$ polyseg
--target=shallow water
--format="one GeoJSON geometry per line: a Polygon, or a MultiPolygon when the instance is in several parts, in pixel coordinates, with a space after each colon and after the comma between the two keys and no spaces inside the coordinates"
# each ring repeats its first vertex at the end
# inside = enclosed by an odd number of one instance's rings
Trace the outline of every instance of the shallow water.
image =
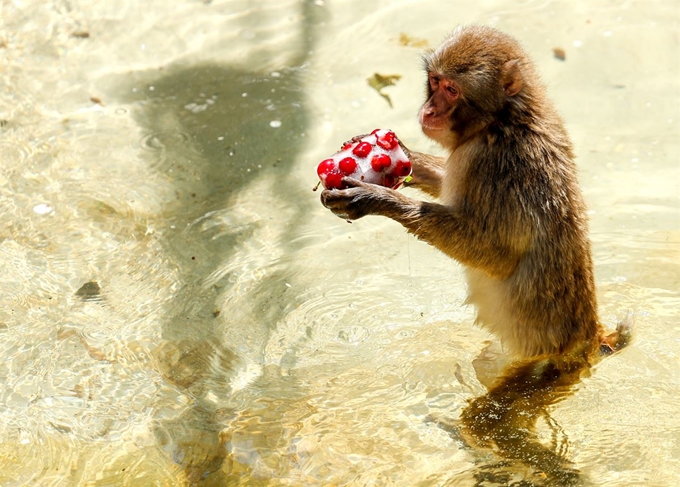
{"type": "Polygon", "coordinates": [[[324,210],[313,191],[316,163],[353,135],[388,126],[410,147],[436,153],[437,149],[421,135],[415,118],[422,92],[419,49],[399,41],[402,32],[418,44],[436,45],[457,23],[491,24],[518,36],[533,56],[575,142],[583,189],[591,210],[591,229],[602,320],[611,328],[627,309],[635,311],[634,342],[625,351],[604,361],[562,401],[549,407],[537,429],[545,448],[565,455],[585,485],[662,486],[680,483],[680,293],[680,123],[679,5],[674,1],[487,1],[465,6],[433,0],[380,2],[263,0],[108,2],[16,0],[1,2],[0,181],[0,484],[9,486],[178,485],[540,485],[551,482],[521,462],[503,461],[488,451],[474,449],[427,418],[457,418],[469,400],[486,392],[471,365],[492,337],[473,325],[473,311],[463,306],[465,290],[459,267],[391,222],[370,217],[349,225],[324,210]],[[387,89],[393,108],[365,82],[374,72],[403,76],[387,89]],[[553,57],[556,46],[566,51],[564,62],[553,57]]]}

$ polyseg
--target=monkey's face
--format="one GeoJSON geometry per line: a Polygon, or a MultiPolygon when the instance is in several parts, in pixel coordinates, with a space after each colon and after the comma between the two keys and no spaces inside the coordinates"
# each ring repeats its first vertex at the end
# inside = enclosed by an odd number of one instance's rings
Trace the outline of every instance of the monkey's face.
{"type": "Polygon", "coordinates": [[[523,57],[521,48],[511,37],[486,27],[479,26],[465,29],[458,29],[436,49],[425,55],[424,60],[427,73],[427,99],[420,111],[419,118],[423,131],[429,137],[445,145],[470,128],[478,127],[491,122],[499,111],[504,109],[509,100],[523,88],[523,82],[519,59],[523,57]]]}
{"type": "Polygon", "coordinates": [[[441,142],[451,133],[452,125],[452,116],[460,96],[460,90],[456,83],[447,77],[437,72],[428,71],[428,99],[422,107],[419,113],[419,121],[423,131],[428,137],[441,142]]]}

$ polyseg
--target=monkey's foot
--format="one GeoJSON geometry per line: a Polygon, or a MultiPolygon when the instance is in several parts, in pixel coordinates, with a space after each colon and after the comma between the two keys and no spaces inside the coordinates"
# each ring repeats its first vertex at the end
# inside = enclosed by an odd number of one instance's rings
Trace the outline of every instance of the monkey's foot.
{"type": "Polygon", "coordinates": [[[632,338],[631,328],[633,323],[634,315],[632,311],[628,311],[625,317],[618,323],[616,331],[606,336],[601,337],[600,352],[603,355],[609,355],[617,352],[629,344],[632,338]]]}

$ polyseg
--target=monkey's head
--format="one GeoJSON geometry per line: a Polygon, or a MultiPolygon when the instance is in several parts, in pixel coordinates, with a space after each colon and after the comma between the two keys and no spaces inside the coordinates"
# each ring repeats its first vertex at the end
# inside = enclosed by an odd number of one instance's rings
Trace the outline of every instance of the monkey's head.
{"type": "Polygon", "coordinates": [[[424,56],[425,69],[427,73],[427,99],[419,113],[419,119],[424,133],[429,137],[447,146],[450,137],[458,138],[468,130],[484,126],[492,122],[502,110],[514,101],[521,99],[521,94],[528,89],[528,76],[533,71],[530,62],[518,42],[508,35],[489,27],[482,26],[460,27],[447,38],[442,45],[424,56]]]}

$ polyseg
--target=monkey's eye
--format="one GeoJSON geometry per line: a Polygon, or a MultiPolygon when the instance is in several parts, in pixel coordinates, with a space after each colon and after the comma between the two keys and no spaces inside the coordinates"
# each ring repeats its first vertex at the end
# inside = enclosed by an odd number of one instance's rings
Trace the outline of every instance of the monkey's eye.
{"type": "Polygon", "coordinates": [[[458,93],[457,89],[454,87],[449,85],[449,86],[446,87],[446,90],[453,95],[457,95],[458,93]]]}
{"type": "Polygon", "coordinates": [[[430,75],[430,84],[432,88],[432,89],[436,89],[438,87],[440,80],[440,78],[436,76],[432,75],[430,75]]]}

